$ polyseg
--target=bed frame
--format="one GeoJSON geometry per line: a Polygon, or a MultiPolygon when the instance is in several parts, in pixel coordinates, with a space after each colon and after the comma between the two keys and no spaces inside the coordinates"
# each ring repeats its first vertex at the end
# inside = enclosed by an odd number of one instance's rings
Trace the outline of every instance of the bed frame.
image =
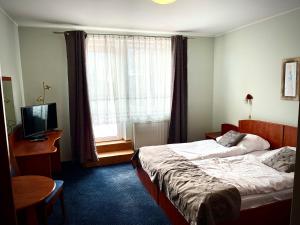
{"type": "MultiPolygon", "coordinates": [[[[229,130],[237,130],[241,132],[259,135],[269,141],[272,149],[278,148],[284,146],[297,146],[297,128],[289,126],[256,120],[239,120],[239,127],[229,124],[222,124],[222,134],[227,132],[229,130]]],[[[218,225],[288,225],[289,223],[291,204],[291,200],[285,200],[249,209],[241,210],[239,219],[233,221],[229,221],[222,223],[218,223],[218,225]]],[[[177,209],[166,196],[164,192],[160,191],[156,185],[152,182],[147,174],[140,165],[137,165],[136,171],[137,175],[145,187],[156,202],[165,212],[173,225],[187,225],[188,223],[177,209]]]]}

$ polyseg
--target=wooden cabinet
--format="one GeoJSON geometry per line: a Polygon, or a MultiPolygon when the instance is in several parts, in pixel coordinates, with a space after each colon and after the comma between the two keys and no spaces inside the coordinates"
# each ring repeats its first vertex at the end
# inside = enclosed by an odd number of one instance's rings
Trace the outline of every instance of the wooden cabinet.
{"type": "Polygon", "coordinates": [[[222,135],[221,132],[208,132],[210,133],[205,133],[205,138],[208,139],[212,139],[216,140],[216,138],[222,135]]]}
{"type": "Polygon", "coordinates": [[[231,124],[223,123],[225,124],[221,124],[221,131],[213,132],[211,132],[205,133],[205,138],[208,139],[212,139],[216,140],[216,138],[222,135],[231,130],[237,131],[240,129],[236,126],[231,124]]]}

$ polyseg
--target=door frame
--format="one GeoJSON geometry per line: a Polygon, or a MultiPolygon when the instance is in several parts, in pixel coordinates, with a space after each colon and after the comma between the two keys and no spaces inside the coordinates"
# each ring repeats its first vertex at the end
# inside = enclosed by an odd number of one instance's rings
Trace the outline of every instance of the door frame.
{"type": "Polygon", "coordinates": [[[296,157],[296,161],[294,177],[293,197],[292,201],[291,214],[290,221],[290,225],[296,225],[300,224],[300,213],[299,215],[300,207],[300,128],[299,130],[300,124],[300,110],[299,112],[300,106],[300,102],[299,100],[298,117],[298,129],[297,140],[296,157]]]}
{"type": "Polygon", "coordinates": [[[6,127],[5,113],[3,93],[1,70],[0,71],[0,185],[0,214],[1,222],[5,222],[5,224],[10,225],[17,225],[16,213],[13,198],[12,182],[10,170],[9,149],[7,132],[6,127]]]}

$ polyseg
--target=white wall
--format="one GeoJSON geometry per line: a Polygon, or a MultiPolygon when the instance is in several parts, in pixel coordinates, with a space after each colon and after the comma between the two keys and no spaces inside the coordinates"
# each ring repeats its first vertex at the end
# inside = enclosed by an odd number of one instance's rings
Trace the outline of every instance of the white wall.
{"type": "Polygon", "coordinates": [[[204,137],[204,133],[212,130],[212,111],[213,103],[212,105],[213,93],[213,78],[214,40],[213,38],[196,38],[188,40],[188,141],[193,141],[198,140],[204,137]]]}
{"type": "Polygon", "coordinates": [[[247,93],[251,93],[254,97],[253,106],[253,119],[257,119],[287,124],[297,126],[298,105],[299,101],[291,101],[281,100],[281,68],[283,59],[287,58],[300,56],[300,9],[288,14],[271,19],[222,36],[215,39],[214,60],[213,123],[213,128],[218,129],[221,123],[226,122],[237,124],[238,120],[247,118],[248,114],[248,105],[246,105],[244,99],[247,93]]]}
{"type": "Polygon", "coordinates": [[[23,106],[24,101],[22,76],[20,56],[18,28],[16,24],[8,17],[4,11],[0,7],[0,59],[1,71],[3,76],[8,76],[12,77],[13,92],[17,123],[20,123],[21,119],[20,112],[20,107],[23,106]]]}
{"type": "Polygon", "coordinates": [[[20,43],[20,49],[21,53],[24,87],[25,101],[27,105],[37,104],[36,100],[43,92],[42,83],[44,81],[53,88],[46,93],[46,102],[57,102],[58,125],[60,129],[63,129],[64,133],[61,142],[61,154],[62,160],[70,160],[72,156],[70,145],[69,118],[68,87],[67,67],[66,48],[63,34],[53,34],[52,30],[45,29],[25,28],[19,27],[20,43]]]}

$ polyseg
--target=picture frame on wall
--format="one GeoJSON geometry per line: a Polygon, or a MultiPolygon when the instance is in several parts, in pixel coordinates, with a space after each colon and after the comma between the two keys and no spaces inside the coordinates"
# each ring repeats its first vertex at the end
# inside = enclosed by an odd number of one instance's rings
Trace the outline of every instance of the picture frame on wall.
{"type": "Polygon", "coordinates": [[[282,65],[282,70],[281,91],[281,99],[286,100],[290,100],[299,101],[299,82],[300,62],[300,57],[298,57],[294,58],[284,59],[282,65]]]}

